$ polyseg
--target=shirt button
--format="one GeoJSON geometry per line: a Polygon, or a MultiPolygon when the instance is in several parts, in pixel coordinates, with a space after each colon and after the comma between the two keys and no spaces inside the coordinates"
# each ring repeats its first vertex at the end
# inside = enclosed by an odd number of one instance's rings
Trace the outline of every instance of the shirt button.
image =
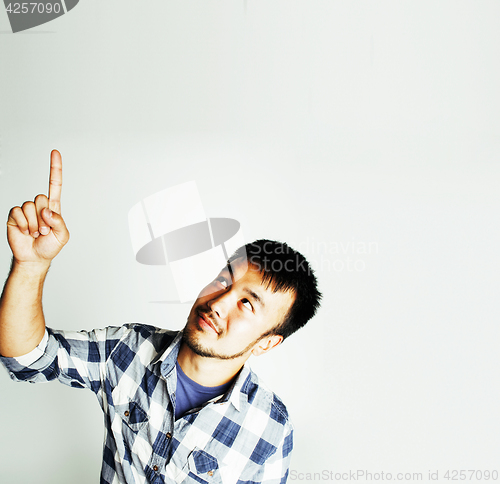
{"type": "Polygon", "coordinates": [[[157,472],[158,471],[158,467],[159,466],[155,465],[153,467],[154,472],[157,472]]]}
{"type": "Polygon", "coordinates": [[[213,471],[209,471],[207,472],[208,476],[212,477],[213,475],[213,471]]]}
{"type": "Polygon", "coordinates": [[[129,411],[125,411],[124,414],[127,418],[129,415],[129,411]]]}
{"type": "Polygon", "coordinates": [[[172,438],[172,435],[169,431],[166,435],[167,438],[170,439],[172,438]]]}

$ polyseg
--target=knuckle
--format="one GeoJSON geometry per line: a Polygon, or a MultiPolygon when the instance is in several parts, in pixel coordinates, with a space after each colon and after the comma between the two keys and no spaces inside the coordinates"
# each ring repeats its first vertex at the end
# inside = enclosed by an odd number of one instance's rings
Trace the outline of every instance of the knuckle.
{"type": "Polygon", "coordinates": [[[35,206],[34,202],[30,201],[27,201],[23,203],[22,208],[23,210],[28,209],[30,209],[34,207],[35,206]]]}
{"type": "Polygon", "coordinates": [[[34,200],[36,202],[34,203],[44,202],[48,200],[47,196],[43,194],[40,194],[36,196],[34,200]]]}
{"type": "Polygon", "coordinates": [[[9,221],[7,222],[12,221],[17,225],[22,226],[26,225],[26,219],[22,210],[20,207],[13,207],[9,213],[8,220],[9,221]]]}

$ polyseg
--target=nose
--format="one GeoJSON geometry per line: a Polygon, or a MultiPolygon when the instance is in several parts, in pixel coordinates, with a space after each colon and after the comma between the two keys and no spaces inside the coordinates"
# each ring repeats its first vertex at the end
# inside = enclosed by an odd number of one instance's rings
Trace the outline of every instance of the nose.
{"type": "Polygon", "coordinates": [[[231,295],[227,292],[221,292],[223,293],[216,294],[206,303],[209,309],[216,314],[218,318],[223,319],[227,317],[229,310],[231,302],[231,295]]]}

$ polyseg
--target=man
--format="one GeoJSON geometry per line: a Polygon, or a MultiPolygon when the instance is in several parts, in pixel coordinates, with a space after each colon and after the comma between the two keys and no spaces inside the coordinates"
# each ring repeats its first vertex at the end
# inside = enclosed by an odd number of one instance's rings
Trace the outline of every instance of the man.
{"type": "Polygon", "coordinates": [[[56,379],[73,387],[91,389],[96,395],[105,415],[105,441],[100,483],[238,483],[249,482],[285,483],[288,474],[293,431],[286,408],[279,398],[264,386],[245,363],[252,354],[258,356],[271,350],[308,321],[316,312],[321,297],[313,274],[303,256],[281,243],[265,240],[256,241],[237,250],[213,282],[203,289],[191,309],[185,328],[179,333],[141,324],[134,324],[80,332],[58,331],[46,327],[41,303],[44,280],[52,260],[69,240],[69,233],[61,216],[62,161],[59,152],[52,151],[49,196],[38,195],[35,199],[11,210],[7,224],[9,244],[13,253],[13,262],[0,302],[0,357],[14,380],[36,382],[56,379]]]}

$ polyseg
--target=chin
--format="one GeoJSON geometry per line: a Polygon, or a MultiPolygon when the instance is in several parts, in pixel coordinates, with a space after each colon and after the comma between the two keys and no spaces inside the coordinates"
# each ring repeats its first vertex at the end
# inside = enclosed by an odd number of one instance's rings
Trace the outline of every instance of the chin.
{"type": "Polygon", "coordinates": [[[199,356],[206,357],[217,357],[216,353],[213,350],[202,345],[197,336],[194,332],[192,328],[188,328],[187,324],[183,334],[183,340],[186,345],[191,351],[199,356]]]}

